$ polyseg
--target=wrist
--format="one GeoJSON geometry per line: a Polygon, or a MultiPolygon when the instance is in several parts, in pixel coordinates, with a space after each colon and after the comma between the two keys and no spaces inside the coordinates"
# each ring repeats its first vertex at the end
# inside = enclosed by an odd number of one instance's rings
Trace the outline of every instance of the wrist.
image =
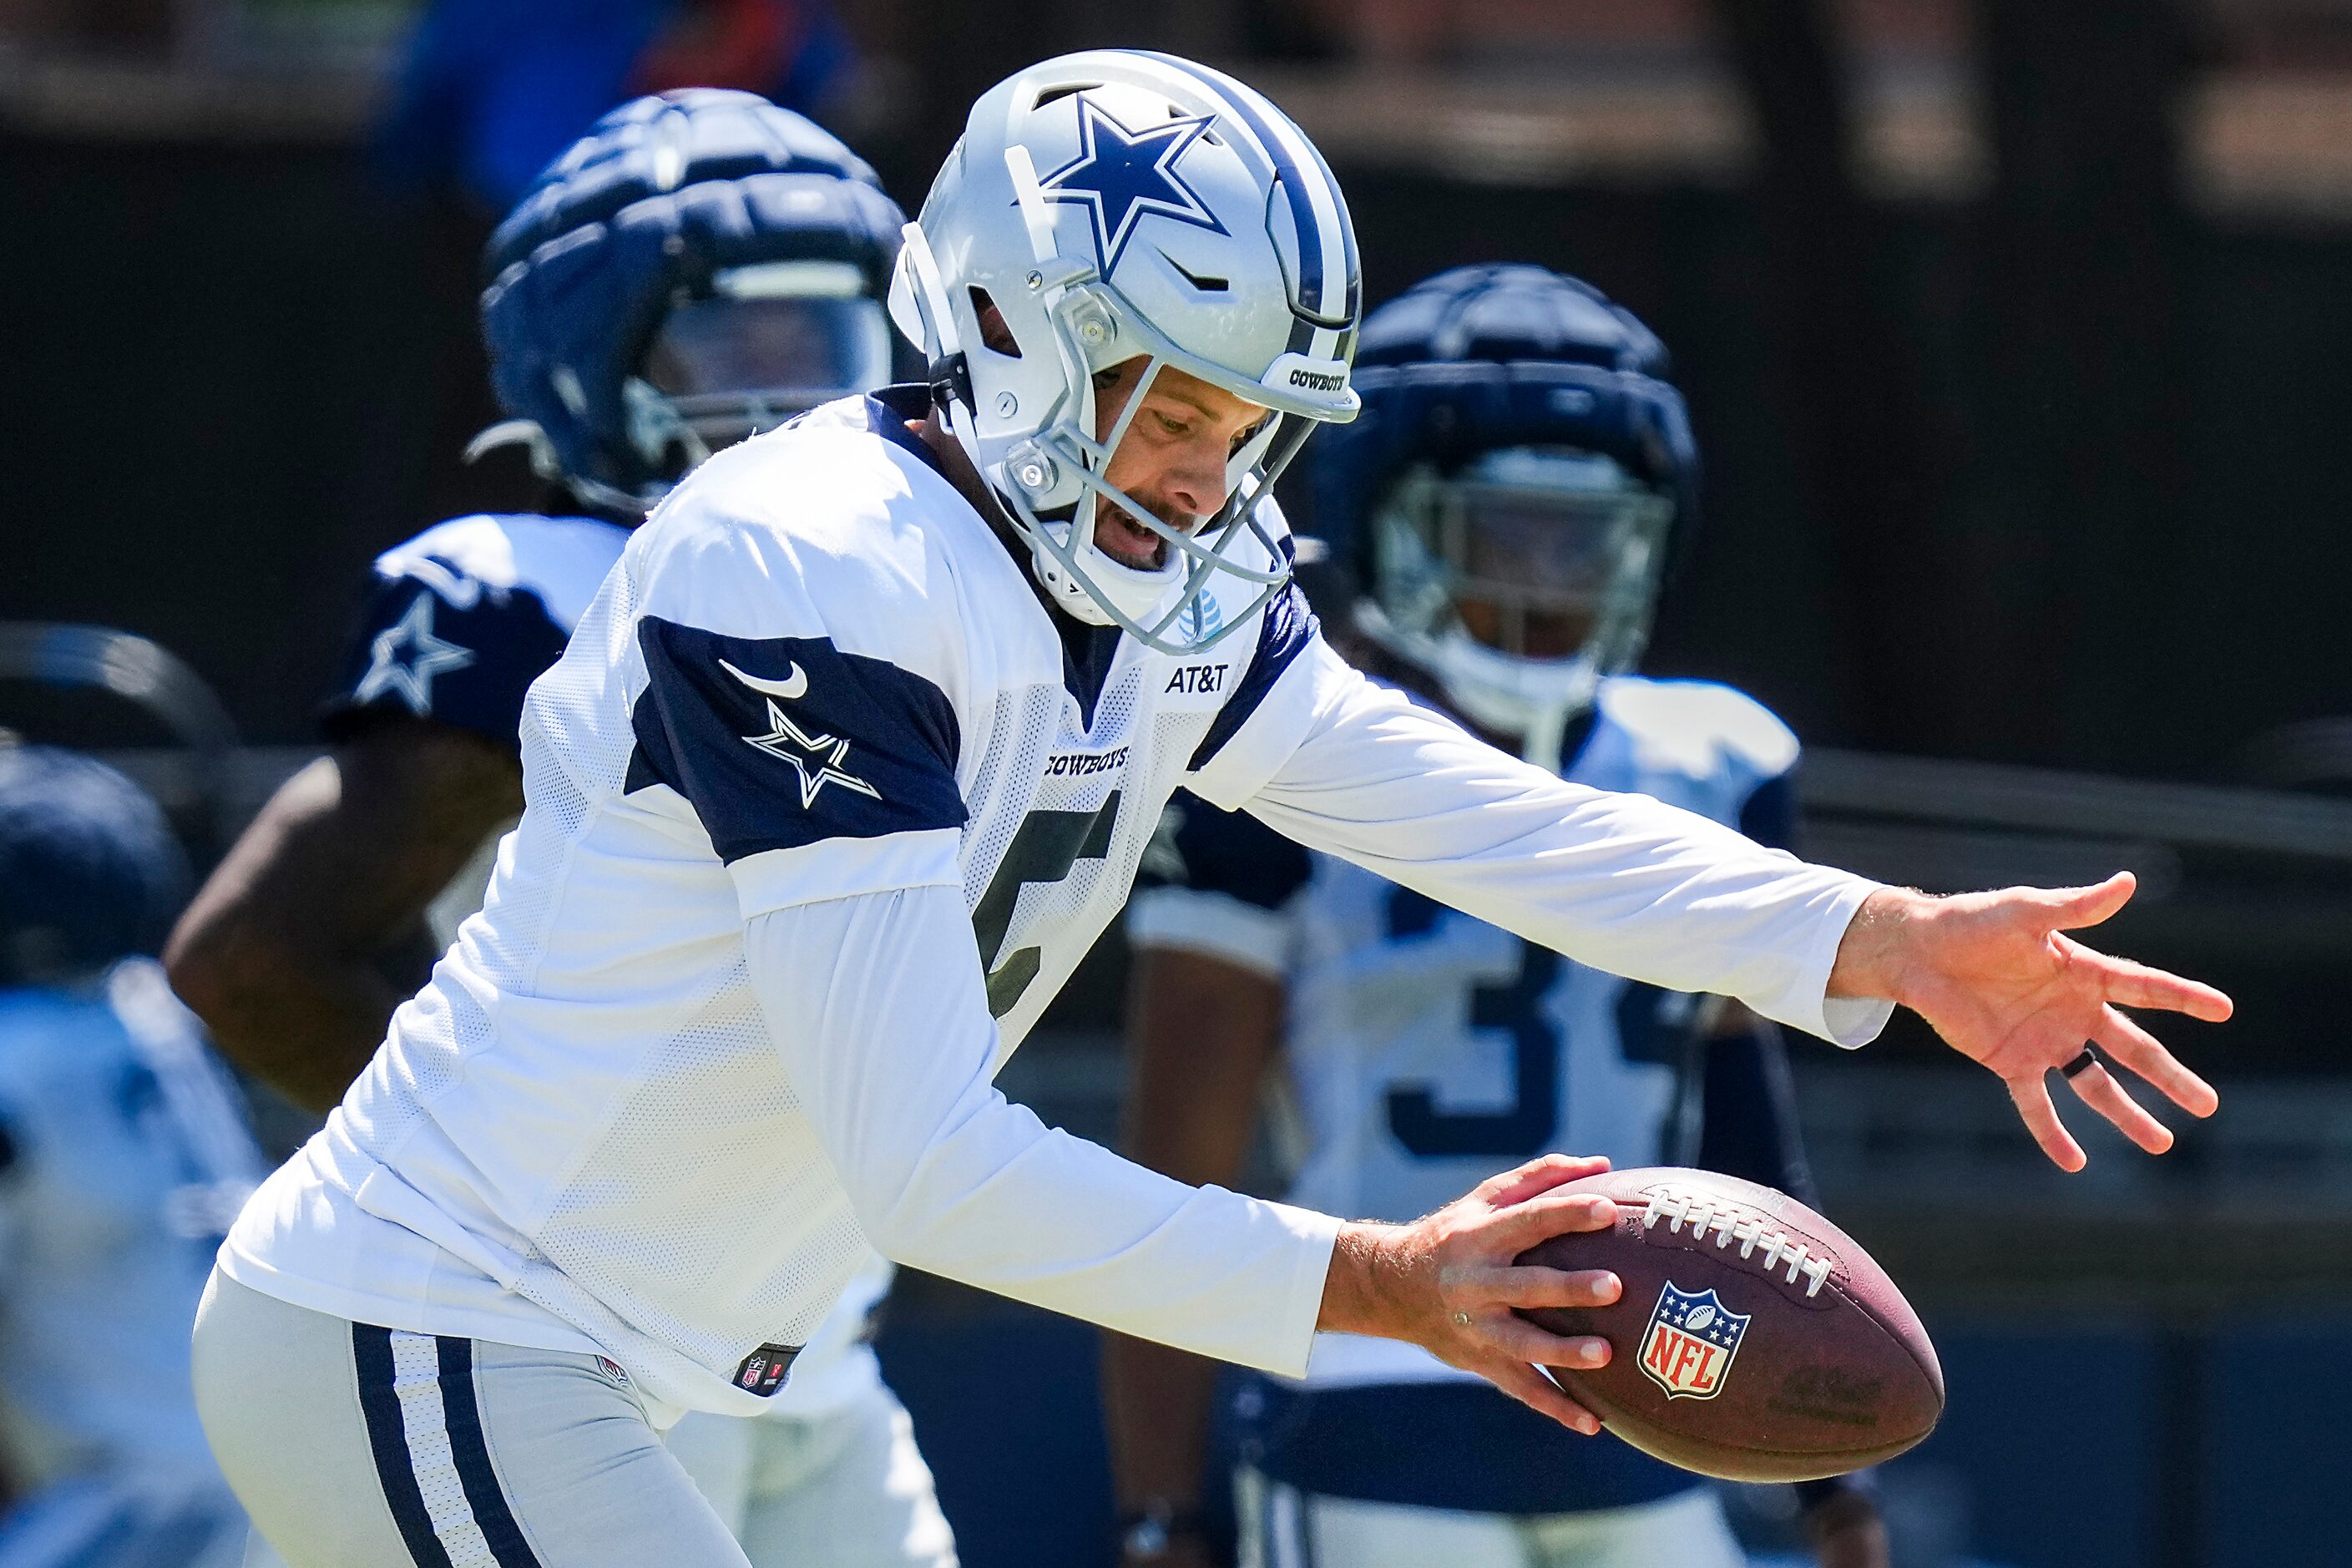
{"type": "Polygon", "coordinates": [[[1392,1315],[1388,1306],[1398,1268],[1393,1256],[1397,1240],[1406,1227],[1370,1222],[1343,1222],[1335,1237],[1317,1323],[1317,1331],[1381,1335],[1392,1315]]]}
{"type": "Polygon", "coordinates": [[[1929,896],[1911,889],[1882,887],[1872,891],[1857,908],[1842,938],[1828,981],[1826,994],[1833,998],[1868,998],[1906,1002],[1910,989],[1909,975],[1920,922],[1936,901],[1929,896]]]}
{"type": "Polygon", "coordinates": [[[1147,1561],[1167,1555],[1179,1542],[1202,1540],[1206,1533],[1206,1515],[1197,1503],[1167,1498],[1150,1498],[1121,1511],[1118,1521],[1120,1552],[1128,1560],[1147,1561]]]}

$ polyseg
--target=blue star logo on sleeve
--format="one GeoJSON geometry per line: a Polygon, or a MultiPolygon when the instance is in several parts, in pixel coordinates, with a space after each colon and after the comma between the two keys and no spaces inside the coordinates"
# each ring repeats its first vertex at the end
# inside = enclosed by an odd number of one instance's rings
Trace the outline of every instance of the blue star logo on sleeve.
{"type": "Polygon", "coordinates": [[[1178,119],[1138,132],[1129,129],[1083,94],[1078,97],[1081,155],[1039,182],[1042,195],[1049,201],[1084,204],[1089,210],[1104,276],[1113,273],[1138,221],[1144,216],[1161,216],[1225,235],[1228,230],[1173,167],[1182,153],[1212,127],[1213,117],[1178,119]]]}
{"type": "Polygon", "coordinates": [[[774,681],[750,676],[722,659],[719,665],[739,681],[763,696],[769,729],[762,734],[741,737],[746,743],[791,765],[798,777],[801,804],[804,811],[812,809],[827,784],[836,785],[879,801],[878,790],[844,768],[850,742],[829,734],[813,734],[797,725],[778,704],[777,695],[796,696],[805,692],[808,680],[796,663],[787,681],[774,681]]]}
{"type": "Polygon", "coordinates": [[[471,650],[436,637],[433,625],[436,598],[430,591],[419,591],[399,620],[377,635],[371,644],[371,662],[353,693],[358,703],[368,704],[389,691],[420,718],[430,716],[433,709],[432,685],[438,676],[473,665],[477,657],[471,650]]]}

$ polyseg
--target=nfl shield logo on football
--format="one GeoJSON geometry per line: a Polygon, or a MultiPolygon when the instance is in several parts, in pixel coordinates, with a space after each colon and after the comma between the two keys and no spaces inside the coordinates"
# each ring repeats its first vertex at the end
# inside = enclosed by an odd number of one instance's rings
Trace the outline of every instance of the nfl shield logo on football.
{"type": "Polygon", "coordinates": [[[1664,1287],[1645,1329],[1640,1353],[1641,1371],[1667,1392],[1668,1398],[1712,1398],[1720,1392],[1752,1316],[1728,1311],[1712,1289],[1691,1293],[1670,1282],[1664,1287]]]}

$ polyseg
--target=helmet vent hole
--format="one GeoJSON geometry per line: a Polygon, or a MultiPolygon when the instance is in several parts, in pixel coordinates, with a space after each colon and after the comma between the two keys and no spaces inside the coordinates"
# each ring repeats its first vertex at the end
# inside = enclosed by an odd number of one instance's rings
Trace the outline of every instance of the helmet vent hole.
{"type": "Polygon", "coordinates": [[[988,291],[975,285],[968,288],[969,300],[978,326],[983,345],[992,352],[1006,357],[1018,359],[1023,357],[1022,350],[988,291]]]}
{"type": "Polygon", "coordinates": [[[1222,293],[1229,291],[1231,286],[1230,279],[1223,277],[1197,275],[1193,274],[1173,257],[1160,250],[1161,258],[1196,290],[1204,293],[1222,293]]]}
{"type": "Polygon", "coordinates": [[[1034,107],[1042,108],[1048,104],[1096,89],[1102,84],[1089,82],[1066,85],[1047,89],[1040,94],[1034,101],[1034,107]]]}

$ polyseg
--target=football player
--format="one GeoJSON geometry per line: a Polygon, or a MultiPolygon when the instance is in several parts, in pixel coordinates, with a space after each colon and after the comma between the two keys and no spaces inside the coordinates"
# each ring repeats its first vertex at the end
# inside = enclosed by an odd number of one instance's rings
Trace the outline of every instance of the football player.
{"type": "Polygon", "coordinates": [[[127,778],[85,755],[0,741],[0,1566],[20,1568],[142,1563],[162,1568],[232,1568],[243,1558],[247,1521],[205,1445],[189,1387],[188,1327],[219,1239],[267,1169],[232,1083],[152,957],[187,892],[187,866],[159,806],[127,778]]]}
{"type": "MultiPolygon", "coordinates": [[[[1280,1056],[1303,1132],[1289,1202],[1399,1222],[1433,1210],[1494,1165],[1562,1149],[1605,1155],[1620,1166],[1700,1163],[1811,1198],[1775,1027],[1750,1012],[1585,967],[1328,855],[1308,853],[1253,817],[1181,796],[1170,807],[1126,918],[1136,953],[1131,1152],[1187,1182],[1234,1182],[1264,1078],[1280,1056]]],[[[1356,661],[1429,706],[1575,784],[1646,794],[1786,847],[1796,738],[1761,705],[1725,686],[1635,676],[1665,563],[1693,525],[1698,459],[1659,341],[1634,318],[1585,284],[1534,267],[1477,267],[1430,279],[1367,318],[1355,364],[1364,413],[1316,452],[1318,531],[1352,586],[1356,661]]],[[[1237,1489],[1244,1563],[1508,1568],[1730,1565],[1739,1559],[1714,1492],[1690,1475],[1620,1445],[1580,1443],[1414,1346],[1334,1336],[1318,1342],[1303,1384],[1254,1379],[1239,1394],[1247,1464],[1237,1489]]],[[[1138,1340],[1106,1342],[1106,1375],[1131,1568],[1205,1562],[1197,1539],[1213,1367],[1138,1340]]],[[[1844,1568],[1885,1563],[1884,1540],[1866,1498],[1839,1482],[1807,1489],[1822,1561],[1844,1568]]]]}
{"type": "MultiPolygon", "coordinates": [[[[1605,1342],[1549,1336],[1510,1309],[1615,1299],[1610,1277],[1511,1266],[1536,1238],[1612,1223],[1605,1199],[1551,1193],[1601,1163],[1550,1155],[1502,1173],[1413,1225],[1362,1224],[1174,1181],[1049,1128],[995,1091],[992,1077],[1118,910],[1166,801],[1179,784],[1577,957],[1855,1044],[1907,1001],[1999,1073],[2069,1163],[2043,1078],[2094,1039],[2200,1111],[2213,1094],[2109,1002],[2227,1012],[2220,994],[2056,938],[2121,904],[2130,885],[1930,900],[1771,852],[1694,813],[1560,781],[1372,683],[1328,651],[1287,577],[1291,545],[1266,489],[1314,426],[1350,417],[1359,270],[1340,190],[1303,134],[1258,93],[1218,72],[1159,54],[1095,50],[1027,68],[982,95],[899,252],[891,314],[929,361],[929,382],[832,405],[708,459],[647,520],[523,708],[524,817],[501,847],[488,897],[320,1133],[264,1184],[226,1243],[195,1331],[195,1386],[214,1450],[260,1527],[295,1563],[740,1564],[741,1554],[654,1436],[678,1408],[751,1413],[776,1393],[867,1251],[1200,1353],[1297,1374],[1318,1327],[1418,1342],[1583,1430],[1597,1424],[1535,1368],[1601,1364],[1605,1342]]],[[[2169,1137],[2095,1061],[2071,1081],[2150,1148],[2169,1137]]]]}
{"type": "MultiPolygon", "coordinates": [[[[644,510],[708,453],[813,405],[888,380],[892,341],[882,299],[903,217],[862,160],[814,123],[747,93],[694,89],[616,108],[545,171],[488,244],[483,316],[498,394],[514,418],[476,444],[523,443],[539,470],[587,514],[470,516],[444,522],[378,558],[368,613],[326,728],[335,749],[281,788],[219,868],[174,935],[172,978],[241,1064],[320,1111],[338,1101],[382,1039],[395,1000],[379,962],[427,921],[436,952],[479,903],[498,841],[524,805],[518,737],[525,690],[557,658],[644,510]]],[[[876,1257],[813,1338],[791,1387],[759,1423],[703,1416],[671,1429],[668,1443],[758,1563],[947,1564],[953,1548],[903,1410],[884,1384],[864,1333],[890,1275],[876,1257]]]]}

